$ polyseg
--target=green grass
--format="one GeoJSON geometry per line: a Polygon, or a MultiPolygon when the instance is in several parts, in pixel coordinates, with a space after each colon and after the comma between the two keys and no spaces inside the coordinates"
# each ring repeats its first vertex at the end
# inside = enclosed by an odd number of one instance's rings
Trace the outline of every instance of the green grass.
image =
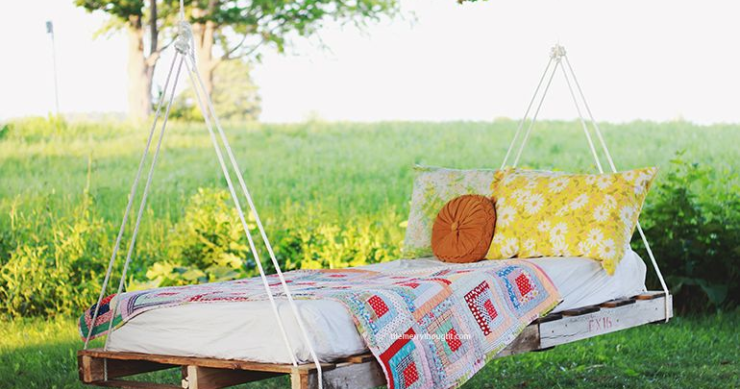
{"type": "MultiPolygon", "coordinates": [[[[465,168],[499,168],[517,123],[503,120],[494,122],[420,123],[393,122],[364,124],[350,123],[313,123],[286,125],[232,125],[227,129],[236,155],[258,206],[267,217],[278,218],[286,205],[319,207],[328,217],[340,219],[356,215],[369,216],[383,215],[391,210],[406,215],[411,189],[413,164],[465,168]]],[[[13,207],[27,210],[47,207],[61,213],[78,200],[88,183],[100,214],[107,220],[116,221],[120,218],[145,140],[145,130],[122,126],[69,126],[56,132],[35,133],[32,126],[17,125],[0,138],[0,168],[3,183],[0,187],[0,211],[6,212],[13,207]]],[[[603,125],[606,138],[619,169],[653,166],[667,168],[676,151],[685,150],[685,159],[710,166],[719,174],[740,168],[735,146],[740,140],[739,127],[735,125],[697,126],[683,122],[665,123],[635,122],[621,125],[603,125]]],[[[200,187],[226,187],[204,126],[173,124],[168,131],[155,176],[149,203],[153,217],[174,220],[180,216],[183,202],[200,187]]],[[[594,165],[585,138],[575,122],[543,122],[536,127],[521,163],[533,167],[567,170],[592,170],[594,165]]],[[[738,182],[736,177],[732,183],[718,182],[725,189],[738,182]]]]}
{"type": "MultiPolygon", "coordinates": [[[[687,388],[740,388],[740,336],[737,329],[740,324],[740,311],[735,312],[695,318],[676,318],[667,324],[643,326],[558,347],[549,351],[525,354],[492,361],[462,388],[480,388],[515,389],[524,388],[687,388]]],[[[45,388],[84,388],[78,381],[76,369],[76,351],[82,347],[77,337],[74,322],[68,319],[45,321],[37,318],[12,321],[0,321],[0,387],[24,389],[45,388]]],[[[240,386],[244,388],[282,388],[287,386],[287,378],[276,379],[240,386]]],[[[162,372],[152,375],[160,382],[178,383],[178,372],[162,372]]]]}

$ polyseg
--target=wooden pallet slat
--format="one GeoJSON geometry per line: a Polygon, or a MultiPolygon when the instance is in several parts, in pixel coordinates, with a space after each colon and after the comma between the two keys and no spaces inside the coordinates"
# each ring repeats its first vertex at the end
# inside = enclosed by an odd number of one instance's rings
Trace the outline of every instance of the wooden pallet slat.
{"type": "MultiPolygon", "coordinates": [[[[665,302],[664,298],[657,298],[649,300],[642,300],[635,303],[612,308],[608,308],[576,316],[567,316],[560,320],[546,323],[540,324],[540,343],[543,348],[556,346],[629,328],[635,327],[654,322],[664,321],[666,319],[665,302]]],[[[668,311],[668,317],[672,317],[672,312],[668,311]]],[[[671,305],[671,296],[668,296],[670,307],[671,305]]]]}

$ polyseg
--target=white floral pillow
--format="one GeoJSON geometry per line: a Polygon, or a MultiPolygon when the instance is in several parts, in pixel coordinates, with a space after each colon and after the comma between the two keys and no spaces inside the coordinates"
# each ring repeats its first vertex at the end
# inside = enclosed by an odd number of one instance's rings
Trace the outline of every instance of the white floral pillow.
{"type": "Polygon", "coordinates": [[[430,167],[415,166],[416,176],[413,189],[411,206],[402,253],[405,258],[415,258],[433,256],[431,245],[432,228],[437,215],[446,203],[456,197],[468,194],[477,194],[490,197],[492,193],[491,186],[495,176],[496,170],[479,169],[471,170],[460,170],[430,167]]]}

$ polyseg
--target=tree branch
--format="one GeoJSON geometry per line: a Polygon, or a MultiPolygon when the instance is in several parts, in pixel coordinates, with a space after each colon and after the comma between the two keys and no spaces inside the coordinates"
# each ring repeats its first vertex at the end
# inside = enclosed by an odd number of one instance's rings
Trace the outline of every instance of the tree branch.
{"type": "Polygon", "coordinates": [[[247,38],[250,34],[246,32],[245,32],[240,42],[234,47],[223,55],[222,55],[221,59],[223,60],[227,60],[231,58],[231,55],[235,52],[245,43],[247,38]]]}
{"type": "Polygon", "coordinates": [[[265,40],[262,40],[249,50],[241,54],[242,57],[248,56],[252,54],[266,42],[265,40]]]}
{"type": "MultiPolygon", "coordinates": [[[[250,32],[245,32],[240,42],[233,48],[225,53],[221,58],[221,60],[227,60],[232,58],[231,55],[235,53],[246,41],[247,38],[251,35],[250,32]]],[[[249,56],[253,53],[260,47],[266,43],[266,40],[263,38],[260,42],[248,50],[240,54],[239,57],[249,56]]],[[[283,27],[289,23],[288,19],[283,19],[280,23],[269,29],[270,30],[266,33],[271,36],[275,31],[283,27]]],[[[250,31],[254,33],[254,30],[250,31]]]]}
{"type": "Polygon", "coordinates": [[[147,57],[145,61],[147,66],[150,67],[154,67],[154,66],[157,62],[161,56],[163,49],[162,50],[158,50],[154,52],[153,52],[147,57]]]}

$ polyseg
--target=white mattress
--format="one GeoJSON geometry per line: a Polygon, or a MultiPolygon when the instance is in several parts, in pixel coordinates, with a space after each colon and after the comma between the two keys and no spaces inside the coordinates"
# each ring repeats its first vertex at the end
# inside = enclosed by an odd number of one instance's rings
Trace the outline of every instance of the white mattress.
{"type": "MultiPolygon", "coordinates": [[[[110,335],[109,350],[174,355],[246,360],[269,363],[290,363],[290,358],[268,302],[189,304],[151,310],[137,316],[110,335]]],[[[527,259],[541,267],[551,279],[560,292],[563,299],[556,311],[596,304],[617,298],[633,296],[645,291],[646,267],[640,256],[629,250],[612,276],[608,276],[598,262],[584,258],[549,258],[527,259]]],[[[340,302],[325,300],[302,300],[295,302],[306,324],[314,349],[321,360],[327,362],[368,351],[358,332],[349,313],[340,302]]],[[[300,362],[311,362],[311,357],[300,336],[298,325],[286,301],[278,301],[278,309],[287,329],[291,347],[300,362]]],[[[362,267],[369,270],[391,272],[429,267],[456,266],[431,259],[401,260],[362,267]]]]}

